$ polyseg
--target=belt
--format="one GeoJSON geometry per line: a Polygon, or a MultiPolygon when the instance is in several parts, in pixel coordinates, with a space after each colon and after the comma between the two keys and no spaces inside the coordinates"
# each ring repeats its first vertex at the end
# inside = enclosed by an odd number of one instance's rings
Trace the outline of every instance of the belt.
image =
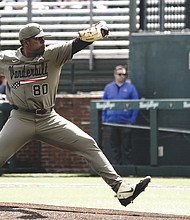
{"type": "Polygon", "coordinates": [[[43,114],[47,113],[52,111],[54,109],[52,107],[47,109],[24,109],[20,108],[15,105],[11,106],[14,108],[12,109],[19,110],[26,112],[33,113],[37,115],[40,114],[40,115],[43,114]]]}

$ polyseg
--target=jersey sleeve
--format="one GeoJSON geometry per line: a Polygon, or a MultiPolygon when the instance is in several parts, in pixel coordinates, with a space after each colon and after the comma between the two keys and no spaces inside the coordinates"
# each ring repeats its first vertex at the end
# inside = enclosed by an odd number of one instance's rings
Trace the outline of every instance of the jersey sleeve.
{"type": "Polygon", "coordinates": [[[65,42],[67,43],[61,45],[61,44],[52,45],[47,47],[44,55],[45,59],[51,61],[53,65],[58,67],[64,65],[67,61],[72,59],[72,41],[65,42]]]}
{"type": "Polygon", "coordinates": [[[83,41],[78,38],[75,38],[72,43],[72,56],[76,53],[85,48],[91,44],[93,43],[91,42],[87,42],[83,41]]]}

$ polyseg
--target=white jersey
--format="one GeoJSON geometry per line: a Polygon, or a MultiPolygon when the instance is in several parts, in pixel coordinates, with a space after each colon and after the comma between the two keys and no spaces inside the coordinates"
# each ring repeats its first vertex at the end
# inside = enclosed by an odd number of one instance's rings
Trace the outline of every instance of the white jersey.
{"type": "Polygon", "coordinates": [[[58,85],[61,71],[62,67],[66,62],[72,58],[72,41],[69,41],[63,45],[55,45],[47,46],[43,55],[35,58],[26,58],[21,52],[21,48],[14,50],[5,50],[0,53],[0,72],[4,74],[7,79],[7,98],[11,104],[15,105],[19,108],[24,109],[46,109],[54,106],[58,85]]]}

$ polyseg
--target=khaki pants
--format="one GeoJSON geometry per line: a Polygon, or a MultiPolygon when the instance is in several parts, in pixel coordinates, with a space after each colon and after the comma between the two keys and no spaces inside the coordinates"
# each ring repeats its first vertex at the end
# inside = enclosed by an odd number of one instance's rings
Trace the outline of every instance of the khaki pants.
{"type": "Polygon", "coordinates": [[[94,140],[94,139],[74,124],[59,115],[53,110],[52,112],[41,115],[34,115],[36,114],[18,110],[12,110],[9,118],[0,133],[0,167],[9,159],[28,142],[34,139],[40,140],[49,144],[53,146],[72,151],[84,157],[88,161],[90,165],[105,181],[109,185],[114,189],[117,184],[121,183],[121,178],[116,172],[94,140]]]}
{"type": "Polygon", "coordinates": [[[112,164],[115,165],[129,165],[133,163],[132,156],[132,150],[131,133],[131,129],[126,127],[106,126],[104,126],[104,146],[105,150],[104,152],[107,157],[112,164]]]}

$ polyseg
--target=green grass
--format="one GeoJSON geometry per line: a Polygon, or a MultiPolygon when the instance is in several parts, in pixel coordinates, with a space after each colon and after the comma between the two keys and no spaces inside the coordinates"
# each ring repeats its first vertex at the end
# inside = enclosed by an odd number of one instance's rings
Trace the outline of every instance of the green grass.
{"type": "MultiPolygon", "coordinates": [[[[18,174],[10,175],[10,174],[0,176],[0,202],[11,202],[26,203],[45,204],[78,207],[113,209],[135,211],[149,212],[170,214],[183,215],[190,215],[190,178],[152,178],[152,181],[146,191],[135,200],[134,203],[126,207],[122,207],[118,201],[114,196],[114,193],[100,177],[89,177],[88,175],[58,174],[18,174]]],[[[128,182],[133,183],[139,181],[141,178],[125,178],[128,182]]]]}

